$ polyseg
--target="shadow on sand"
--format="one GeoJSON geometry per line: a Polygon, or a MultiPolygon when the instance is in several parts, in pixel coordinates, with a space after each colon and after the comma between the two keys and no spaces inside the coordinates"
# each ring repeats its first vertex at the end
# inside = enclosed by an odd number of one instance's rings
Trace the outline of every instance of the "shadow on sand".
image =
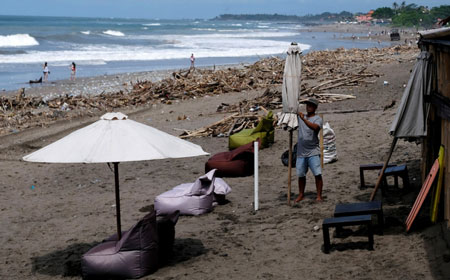
{"type": "MultiPolygon", "coordinates": [[[[76,276],[81,277],[81,259],[83,254],[101,242],[94,242],[92,243],[78,243],[70,245],[68,247],[61,250],[54,251],[45,255],[31,258],[32,262],[32,273],[35,274],[35,273],[53,276],[73,277],[76,276]]],[[[175,241],[172,255],[165,266],[173,266],[206,253],[207,251],[200,240],[189,238],[184,238],[180,239],[175,239],[175,241]]]]}

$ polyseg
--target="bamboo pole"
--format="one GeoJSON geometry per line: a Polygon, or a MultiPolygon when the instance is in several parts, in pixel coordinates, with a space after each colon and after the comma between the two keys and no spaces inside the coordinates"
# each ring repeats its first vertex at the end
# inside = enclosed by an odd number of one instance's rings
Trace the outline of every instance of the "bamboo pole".
{"type": "Polygon", "coordinates": [[[386,169],[388,165],[394,149],[398,139],[397,137],[394,137],[391,146],[388,156],[385,163],[384,164],[382,169],[380,172],[377,182],[370,198],[370,201],[373,201],[375,197],[377,191],[381,183],[384,176],[385,169],[386,169]]]}
{"type": "Polygon", "coordinates": [[[259,143],[260,142],[256,141],[254,143],[254,209],[256,212],[259,208],[259,159],[258,155],[259,149],[259,143]]]}

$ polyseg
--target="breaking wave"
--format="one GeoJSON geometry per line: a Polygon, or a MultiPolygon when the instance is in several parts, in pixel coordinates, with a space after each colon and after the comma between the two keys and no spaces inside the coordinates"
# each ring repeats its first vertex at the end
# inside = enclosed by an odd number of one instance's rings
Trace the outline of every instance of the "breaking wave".
{"type": "Polygon", "coordinates": [[[16,34],[12,35],[8,35],[4,36],[0,35],[0,47],[17,47],[30,46],[34,46],[39,45],[39,42],[33,37],[28,34],[16,34]]]}

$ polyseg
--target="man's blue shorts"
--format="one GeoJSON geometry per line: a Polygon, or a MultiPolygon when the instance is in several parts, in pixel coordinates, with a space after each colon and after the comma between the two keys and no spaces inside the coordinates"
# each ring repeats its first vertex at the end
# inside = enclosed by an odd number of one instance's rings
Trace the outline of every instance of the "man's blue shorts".
{"type": "Polygon", "coordinates": [[[305,177],[308,170],[308,166],[310,168],[314,176],[317,176],[322,174],[321,167],[321,162],[319,154],[314,156],[308,157],[297,157],[296,164],[296,168],[297,176],[300,177],[305,177]]]}

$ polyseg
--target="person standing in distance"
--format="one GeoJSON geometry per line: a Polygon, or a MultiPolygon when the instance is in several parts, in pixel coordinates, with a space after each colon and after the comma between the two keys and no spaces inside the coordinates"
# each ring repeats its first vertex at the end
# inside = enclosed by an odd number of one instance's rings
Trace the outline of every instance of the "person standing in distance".
{"type": "Polygon", "coordinates": [[[45,62],[43,68],[44,82],[47,82],[48,80],[48,76],[50,73],[47,62],[45,62]]]}
{"type": "Polygon", "coordinates": [[[195,58],[193,53],[192,52],[190,59],[191,64],[190,68],[193,69],[195,68],[194,63],[195,65],[195,58]]]}
{"type": "Polygon", "coordinates": [[[298,178],[299,194],[295,201],[295,203],[303,200],[306,183],[306,174],[309,168],[315,177],[317,196],[316,201],[323,201],[322,194],[323,184],[321,167],[319,133],[323,126],[323,120],[317,115],[315,113],[319,103],[315,98],[309,98],[306,102],[305,100],[307,114],[305,115],[301,112],[298,113],[299,129],[298,134],[296,169],[298,178]]]}
{"type": "Polygon", "coordinates": [[[76,65],[73,61],[71,64],[71,73],[70,80],[74,81],[76,78],[76,65]]]}

